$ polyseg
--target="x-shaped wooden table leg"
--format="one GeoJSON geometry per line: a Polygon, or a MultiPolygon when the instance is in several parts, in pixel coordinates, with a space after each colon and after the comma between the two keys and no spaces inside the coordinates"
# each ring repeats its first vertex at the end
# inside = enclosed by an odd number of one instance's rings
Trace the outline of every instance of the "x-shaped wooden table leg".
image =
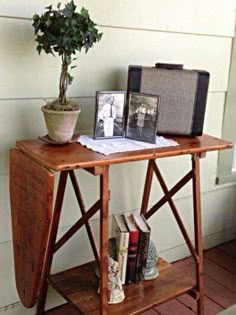
{"type": "Polygon", "coordinates": [[[203,266],[202,243],[201,220],[200,195],[200,186],[199,163],[199,157],[204,157],[199,154],[192,154],[192,169],[173,187],[169,190],[165,182],[157,165],[155,160],[149,160],[146,176],[143,197],[142,201],[141,212],[147,220],[155,213],[167,202],[168,202],[184,238],[194,260],[196,264],[197,291],[198,301],[198,314],[202,315],[204,314],[203,305],[203,266]],[[181,188],[187,184],[192,179],[193,187],[193,197],[194,219],[195,243],[195,249],[185,227],[172,198],[181,188]],[[165,195],[154,205],[148,210],[148,205],[150,194],[153,174],[154,172],[156,176],[165,195]]]}

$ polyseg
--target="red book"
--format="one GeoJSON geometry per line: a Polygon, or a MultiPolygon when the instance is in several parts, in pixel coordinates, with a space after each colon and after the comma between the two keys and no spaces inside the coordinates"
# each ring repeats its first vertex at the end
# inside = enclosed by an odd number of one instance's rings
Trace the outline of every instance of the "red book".
{"type": "Polygon", "coordinates": [[[136,271],[137,255],[138,245],[139,235],[139,231],[133,219],[132,215],[125,215],[125,221],[129,231],[129,240],[128,255],[127,266],[126,279],[126,283],[130,283],[135,282],[136,278],[136,271]]]}

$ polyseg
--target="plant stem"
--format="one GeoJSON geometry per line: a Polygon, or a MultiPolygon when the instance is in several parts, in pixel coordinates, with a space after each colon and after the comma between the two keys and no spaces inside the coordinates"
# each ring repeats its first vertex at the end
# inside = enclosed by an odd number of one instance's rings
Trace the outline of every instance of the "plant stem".
{"type": "Polygon", "coordinates": [[[68,65],[66,59],[66,57],[63,53],[62,58],[62,62],[61,71],[59,87],[59,97],[58,97],[60,105],[61,104],[66,104],[66,93],[68,85],[68,65]]]}

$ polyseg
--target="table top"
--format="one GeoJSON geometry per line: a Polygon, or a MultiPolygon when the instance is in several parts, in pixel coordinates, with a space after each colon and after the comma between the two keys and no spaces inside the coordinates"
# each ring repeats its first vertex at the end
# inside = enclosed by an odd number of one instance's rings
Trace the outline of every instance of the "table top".
{"type": "Polygon", "coordinates": [[[178,142],[179,146],[174,146],[161,148],[141,150],[137,151],[117,153],[106,156],[91,150],[78,143],[74,143],[63,145],[54,145],[48,144],[40,140],[20,140],[16,142],[16,147],[36,161],[47,168],[57,171],[70,170],[80,168],[90,168],[134,161],[155,159],[173,156],[200,153],[211,151],[232,148],[233,144],[230,142],[223,140],[205,134],[200,137],[196,137],[192,138],[188,137],[168,137],[178,142]]]}

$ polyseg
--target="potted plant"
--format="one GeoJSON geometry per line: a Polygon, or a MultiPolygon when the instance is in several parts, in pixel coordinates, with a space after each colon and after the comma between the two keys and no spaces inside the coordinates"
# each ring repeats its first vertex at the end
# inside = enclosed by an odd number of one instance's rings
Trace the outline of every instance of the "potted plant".
{"type": "Polygon", "coordinates": [[[74,67],[71,63],[76,59],[74,55],[84,49],[86,53],[93,45],[101,39],[103,33],[99,33],[95,23],[90,18],[88,11],[84,8],[81,9],[80,13],[76,12],[76,7],[73,0],[70,0],[62,9],[60,2],[54,10],[51,5],[45,8],[45,12],[40,16],[36,14],[33,17],[33,26],[35,31],[37,46],[37,50],[39,55],[43,49],[47,54],[58,55],[62,60],[59,84],[59,94],[58,98],[42,107],[48,132],[48,137],[53,141],[60,143],[68,142],[72,139],[75,127],[80,110],[79,104],[74,101],[67,99],[66,94],[68,86],[72,83],[73,78],[70,72],[74,67]]]}

